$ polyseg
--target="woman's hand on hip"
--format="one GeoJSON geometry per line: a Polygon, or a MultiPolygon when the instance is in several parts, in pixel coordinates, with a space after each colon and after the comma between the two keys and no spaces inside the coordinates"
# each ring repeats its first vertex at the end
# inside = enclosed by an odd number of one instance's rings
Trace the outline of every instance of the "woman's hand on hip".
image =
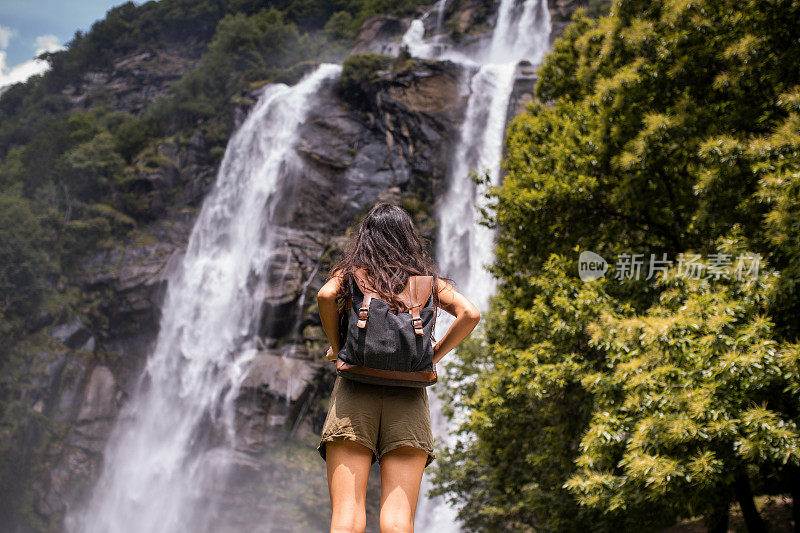
{"type": "Polygon", "coordinates": [[[325,355],[325,356],[329,361],[333,363],[337,360],[338,352],[336,353],[334,352],[332,347],[329,346],[329,347],[325,355]]]}

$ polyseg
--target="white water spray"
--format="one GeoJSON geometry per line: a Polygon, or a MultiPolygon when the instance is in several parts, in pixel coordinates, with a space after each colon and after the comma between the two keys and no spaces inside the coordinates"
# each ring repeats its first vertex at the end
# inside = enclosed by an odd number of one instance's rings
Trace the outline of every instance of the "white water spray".
{"type": "MultiPolygon", "coordinates": [[[[485,268],[493,260],[494,236],[492,231],[478,223],[479,208],[485,201],[472,180],[473,172],[488,173],[490,184],[499,185],[507,112],[518,62],[525,59],[533,64],[539,64],[548,50],[551,27],[547,0],[526,0],[520,5],[513,0],[502,0],[498,9],[497,21],[489,45],[471,53],[433,46],[425,39],[422,24],[412,25],[403,39],[412,54],[417,53],[422,57],[454,60],[475,72],[467,80],[463,89],[470,97],[452,161],[448,169],[448,188],[438,211],[439,229],[436,254],[440,272],[453,278],[459,291],[469,298],[480,310],[485,311],[497,283],[485,268]]],[[[425,496],[430,487],[426,476],[423,481],[416,528],[422,532],[450,533],[460,531],[455,509],[439,498],[429,499],[425,496]]],[[[430,399],[434,435],[448,446],[453,445],[451,431],[442,413],[441,402],[435,392],[435,386],[430,399]]],[[[453,321],[446,314],[437,323],[436,337],[440,338],[453,321]]],[[[437,370],[446,376],[448,358],[457,357],[457,353],[446,356],[437,370]]]]}
{"type": "Polygon", "coordinates": [[[215,511],[209,491],[225,486],[227,461],[234,452],[234,402],[244,367],[254,354],[274,230],[271,223],[282,181],[291,178],[298,162],[294,149],[299,125],[304,121],[309,102],[324,80],[339,73],[341,66],[325,64],[292,87],[281,84],[267,86],[249,116],[230,139],[214,187],[204,201],[191,234],[182,265],[169,281],[157,340],[136,393],[120,415],[106,448],[103,470],[86,508],[72,511],[65,521],[69,532],[122,533],[208,531],[215,511]]]}

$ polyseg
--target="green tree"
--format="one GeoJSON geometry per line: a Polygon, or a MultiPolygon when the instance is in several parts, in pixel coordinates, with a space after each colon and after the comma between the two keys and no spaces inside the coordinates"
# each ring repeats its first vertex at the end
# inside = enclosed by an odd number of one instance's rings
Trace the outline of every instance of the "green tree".
{"type": "Polygon", "coordinates": [[[243,13],[230,14],[219,21],[216,32],[200,62],[199,67],[189,72],[173,85],[171,98],[159,101],[147,111],[146,120],[155,124],[162,133],[170,133],[205,122],[219,121],[227,125],[231,104],[231,98],[252,82],[263,82],[277,81],[286,71],[299,62],[317,57],[322,46],[311,40],[307,34],[301,34],[295,24],[286,20],[282,12],[274,8],[268,8],[249,16],[243,13]]]}
{"type": "Polygon", "coordinates": [[[5,353],[26,320],[38,307],[46,290],[46,275],[51,272],[51,266],[47,255],[42,248],[43,232],[37,219],[31,210],[28,201],[23,198],[1,195],[0,200],[0,339],[2,339],[0,351],[0,366],[5,360],[5,353]]]}
{"type": "MultiPolygon", "coordinates": [[[[470,342],[448,366],[445,374],[447,414],[452,420],[460,420],[456,444],[441,453],[434,475],[435,494],[445,494],[462,509],[459,514],[469,531],[572,531],[591,525],[593,531],[618,531],[669,523],[670,512],[654,513],[655,506],[607,513],[580,505],[562,485],[576,468],[573,462],[582,432],[591,417],[591,400],[581,382],[604,367],[604,352],[589,344],[588,325],[619,304],[606,294],[607,279],[585,284],[574,275],[575,262],[554,253],[536,274],[519,275],[515,284],[502,285],[489,313],[485,314],[484,339],[470,342]]],[[[621,306],[619,313],[632,313],[629,306],[621,306]]]]}
{"type": "MultiPolygon", "coordinates": [[[[448,396],[454,410],[463,410],[460,442],[442,456],[435,486],[462,504],[462,518],[474,530],[579,528],[639,530],[657,525],[647,517],[669,520],[697,512],[707,512],[710,523],[724,524],[726,504],[735,497],[744,503],[753,528],[758,524],[747,491],[783,490],[799,496],[792,456],[780,455],[795,445],[796,404],[792,403],[798,323],[798,202],[800,198],[798,111],[800,73],[793,58],[800,56],[800,5],[789,0],[772,1],[615,1],[608,16],[593,20],[579,10],[540,68],[536,100],[507,130],[503,185],[488,191],[490,203],[484,222],[498,231],[492,272],[499,278],[498,294],[485,316],[485,343],[462,351],[466,360],[448,373],[448,396]],[[625,432],[602,466],[613,473],[590,471],[592,453],[577,446],[592,441],[607,412],[622,409],[623,394],[603,396],[602,384],[614,383],[618,391],[629,385],[620,376],[641,339],[626,338],[616,325],[663,315],[676,288],[643,279],[595,285],[602,304],[583,305],[582,283],[575,278],[577,253],[590,249],[613,262],[623,252],[676,258],[679,252],[717,253],[722,238],[763,256],[779,274],[754,294],[720,283],[681,290],[693,307],[728,305],[735,320],[702,355],[715,362],[728,341],[753,349],[753,372],[764,387],[728,383],[736,397],[714,407],[754,426],[736,422],[741,449],[700,438],[664,453],[668,463],[645,465],[650,442],[638,456],[620,443],[634,438],[625,432]],[[731,478],[709,472],[706,480],[686,492],[697,497],[694,507],[680,494],[682,479],[648,483],[647,476],[620,482],[625,473],[668,472],[672,461],[686,469],[711,448],[731,478]],[[546,407],[520,400],[518,389],[549,398],[546,407]],[[562,372],[578,367],[568,378],[539,382],[554,366],[562,372]],[[582,313],[563,314],[563,300],[585,309],[582,313]],[[459,391],[471,377],[478,383],[464,399],[459,391]],[[784,372],[768,381],[759,366],[769,363],[767,372],[784,372]],[[742,450],[747,446],[768,450],[763,457],[742,450]],[[549,302],[543,308],[541,294],[559,294],[549,302]],[[560,257],[564,267],[553,269],[552,256],[560,257]],[[549,499],[550,515],[536,505],[549,499]],[[561,435],[561,440],[545,441],[543,435],[561,435]],[[543,331],[531,336],[535,319],[543,331]],[[619,464],[624,452],[635,461],[619,464]],[[531,291],[531,280],[538,280],[539,291],[531,291]]],[[[695,355],[719,333],[713,328],[727,317],[671,309],[688,333],[667,339],[695,355]],[[688,324],[700,321],[697,338],[688,324]]],[[[664,408],[684,405],[674,374],[654,372],[643,386],[657,389],[664,408]]],[[[644,395],[630,394],[631,423],[669,413],[657,405],[637,405],[644,395]]],[[[677,367],[684,387],[702,388],[708,377],[695,367],[677,367]]]]}
{"type": "Polygon", "coordinates": [[[781,269],[782,273],[771,312],[781,337],[797,340],[798,336],[798,322],[796,318],[800,313],[800,218],[800,131],[800,86],[796,86],[785,93],[781,94],[777,103],[788,112],[787,118],[775,128],[774,132],[764,137],[751,139],[746,152],[751,162],[748,168],[758,177],[759,183],[754,196],[765,208],[764,227],[767,252],[771,261],[781,269]]]}
{"type": "MultiPolygon", "coordinates": [[[[565,483],[583,505],[612,512],[646,504],[663,505],[677,515],[690,516],[705,513],[712,517],[711,530],[726,531],[729,502],[736,497],[751,531],[764,529],[753,502],[750,477],[775,476],[790,480],[800,463],[800,345],[775,342],[772,324],[766,314],[777,276],[762,263],[757,274],[736,275],[732,270],[710,272],[711,262],[701,260],[706,277],[685,276],[674,267],[658,282],[662,289],[658,303],[643,314],[631,317],[609,310],[589,327],[591,347],[605,353],[607,368],[583,376],[583,386],[594,398],[591,421],[582,438],[576,463],[580,469],[565,483]]],[[[748,255],[732,240],[720,246],[721,252],[743,260],[748,255]]],[[[751,260],[743,262],[749,270],[753,265],[751,260]]]]}
{"type": "Polygon", "coordinates": [[[124,160],[116,150],[115,140],[110,132],[102,131],[87,141],[76,146],[64,154],[65,181],[74,189],[73,195],[85,200],[104,199],[109,197],[113,188],[114,182],[124,165],[124,160]]]}
{"type": "Polygon", "coordinates": [[[344,11],[340,11],[333,14],[327,22],[324,27],[325,34],[332,39],[345,39],[353,37],[354,33],[353,24],[353,18],[350,12],[344,11]]]}
{"type": "Polygon", "coordinates": [[[365,107],[371,101],[372,91],[379,72],[390,69],[392,64],[392,57],[384,54],[372,53],[365,53],[347,57],[343,62],[340,80],[340,89],[345,100],[357,106],[365,107]]]}

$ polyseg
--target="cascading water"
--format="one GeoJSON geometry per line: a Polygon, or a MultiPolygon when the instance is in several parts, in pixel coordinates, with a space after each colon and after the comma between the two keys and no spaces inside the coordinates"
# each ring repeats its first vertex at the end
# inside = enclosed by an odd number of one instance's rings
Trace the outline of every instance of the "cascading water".
{"type": "MultiPolygon", "coordinates": [[[[105,450],[103,470],[86,507],[70,511],[65,523],[69,532],[176,532],[209,530],[215,513],[211,488],[225,486],[228,460],[235,453],[234,402],[244,369],[257,350],[257,333],[274,235],[270,222],[277,204],[282,181],[291,177],[296,164],[297,129],[322,82],[340,72],[339,65],[324,65],[292,87],[280,84],[267,86],[250,114],[230,140],[214,186],[197,217],[182,264],[171,276],[165,298],[158,338],[136,391],[121,413],[105,450]]],[[[469,96],[465,119],[448,173],[448,189],[439,211],[438,261],[442,272],[454,278],[460,290],[484,311],[495,285],[484,266],[492,260],[493,233],[476,222],[476,202],[482,202],[470,177],[473,170],[488,172],[493,183],[498,183],[506,114],[517,62],[523,58],[537,64],[548,49],[550,26],[546,0],[501,0],[491,41],[477,50],[462,51],[444,46],[441,34],[426,41],[423,20],[415,21],[402,41],[414,56],[459,61],[469,70],[462,89],[469,96]]],[[[429,485],[425,478],[417,515],[417,531],[459,532],[455,510],[440,500],[424,497],[429,485]]],[[[430,394],[435,436],[447,439],[449,434],[437,395],[430,394]]],[[[434,8],[436,34],[441,32],[446,0],[439,0],[434,8]]],[[[446,317],[436,325],[439,338],[451,323],[446,317]]]]}
{"type": "Polygon", "coordinates": [[[234,453],[233,403],[245,365],[257,350],[256,337],[274,233],[271,222],[283,180],[290,179],[297,163],[294,147],[298,130],[312,99],[322,82],[340,72],[340,65],[323,64],[293,87],[280,84],[267,86],[249,115],[230,140],[213,189],[207,196],[193,228],[182,265],[169,280],[158,337],[137,391],[120,416],[106,448],[104,466],[87,507],[71,511],[65,523],[71,532],[192,532],[208,530],[214,510],[208,491],[226,482],[226,454],[234,453]]]}
{"type": "Polygon", "coordinates": [[[520,5],[512,0],[502,0],[498,12],[498,17],[493,32],[491,44],[483,58],[483,63],[500,63],[517,62],[524,59],[536,64],[540,63],[548,50],[551,25],[547,0],[526,0],[520,5]]]}
{"type": "Polygon", "coordinates": [[[443,25],[447,0],[438,0],[434,7],[436,14],[436,19],[435,34],[440,35],[443,29],[443,25]]]}
{"type": "MultiPolygon", "coordinates": [[[[448,169],[448,188],[437,214],[439,225],[436,254],[440,272],[454,279],[458,289],[482,310],[486,310],[496,282],[485,268],[493,259],[493,232],[478,223],[478,209],[484,201],[471,178],[472,172],[488,173],[491,184],[498,184],[509,100],[513,87],[516,68],[519,60],[526,60],[535,65],[541,62],[548,49],[551,27],[547,0],[525,0],[521,5],[513,0],[501,0],[490,44],[470,54],[436,47],[424,39],[424,28],[421,21],[413,23],[403,40],[412,54],[433,59],[449,59],[463,64],[474,73],[466,77],[463,91],[468,94],[467,109],[453,157],[448,169]]],[[[444,533],[461,531],[455,516],[457,511],[440,498],[428,499],[425,495],[430,486],[424,477],[416,524],[418,531],[444,533]]],[[[453,444],[450,430],[442,413],[440,400],[436,394],[431,394],[431,411],[434,434],[448,445],[453,444]]],[[[437,322],[436,337],[440,338],[452,322],[448,314],[437,322]]],[[[446,375],[446,359],[458,355],[449,354],[442,363],[440,372],[446,375]]]]}

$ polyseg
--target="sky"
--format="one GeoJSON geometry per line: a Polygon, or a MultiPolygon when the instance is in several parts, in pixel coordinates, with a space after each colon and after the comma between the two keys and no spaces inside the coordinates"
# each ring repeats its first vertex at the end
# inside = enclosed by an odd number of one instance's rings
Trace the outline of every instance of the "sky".
{"type": "MultiPolygon", "coordinates": [[[[122,4],[124,0],[0,0],[0,88],[26,79],[30,76],[45,71],[48,67],[47,62],[34,60],[35,56],[44,51],[55,51],[63,48],[71,40],[78,29],[87,32],[96,20],[104,18],[106,13],[111,7],[122,4]]],[[[134,4],[141,5],[144,0],[137,0],[134,4]]]]}

